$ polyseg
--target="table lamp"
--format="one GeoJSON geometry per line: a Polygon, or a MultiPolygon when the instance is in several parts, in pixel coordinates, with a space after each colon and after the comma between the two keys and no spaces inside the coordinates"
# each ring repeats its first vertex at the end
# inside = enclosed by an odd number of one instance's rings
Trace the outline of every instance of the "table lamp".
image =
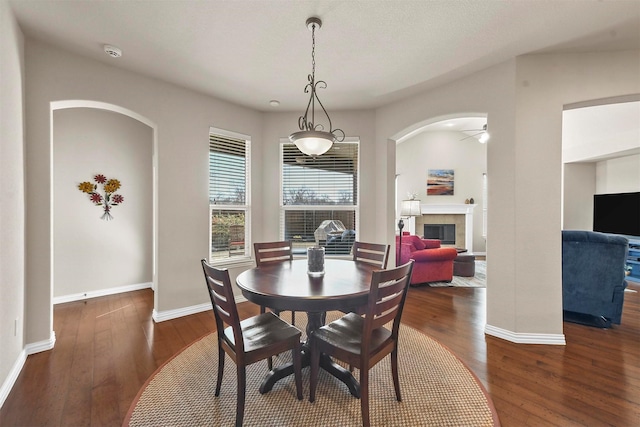
{"type": "Polygon", "coordinates": [[[397,252],[396,267],[399,263],[402,241],[402,236],[404,225],[403,217],[407,218],[419,216],[421,214],[420,207],[420,200],[414,199],[410,199],[408,200],[403,200],[401,203],[401,209],[400,218],[398,222],[399,236],[399,244],[397,252]]]}

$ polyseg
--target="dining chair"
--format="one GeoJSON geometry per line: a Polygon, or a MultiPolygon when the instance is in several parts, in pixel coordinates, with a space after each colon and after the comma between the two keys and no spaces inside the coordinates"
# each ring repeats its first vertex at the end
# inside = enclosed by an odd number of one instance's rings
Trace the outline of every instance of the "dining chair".
{"type": "Polygon", "coordinates": [[[353,260],[357,262],[366,262],[374,265],[382,269],[386,269],[390,250],[390,245],[355,241],[352,247],[353,260]]]}
{"type": "MultiPolygon", "coordinates": [[[[352,253],[353,261],[358,262],[364,262],[375,266],[381,269],[386,269],[390,251],[390,245],[355,241],[352,247],[352,253]]],[[[361,314],[365,313],[366,307],[362,306],[363,307],[354,307],[350,309],[340,310],[345,313],[354,312],[361,314]]],[[[350,371],[353,371],[353,367],[350,365],[350,371]]]]}
{"type": "Polygon", "coordinates": [[[288,350],[292,351],[296,390],[298,400],[302,400],[301,357],[301,331],[281,319],[271,312],[265,313],[240,321],[230,280],[228,270],[215,268],[202,259],[202,265],[209,295],[211,300],[217,329],[218,355],[218,369],[215,396],[219,396],[223,377],[225,353],[237,364],[237,387],[236,426],[241,426],[243,421],[246,391],[246,366],[288,350]]]}
{"type": "Polygon", "coordinates": [[[362,420],[365,427],[370,425],[369,408],[369,370],[387,355],[391,353],[391,369],[397,401],[401,401],[398,367],[398,336],[401,316],[411,276],[414,261],[410,260],[407,264],[392,269],[373,271],[366,312],[363,316],[354,313],[350,313],[320,328],[312,334],[310,339],[311,365],[309,402],[314,402],[317,389],[320,354],[323,353],[334,357],[360,369],[360,393],[362,420]],[[391,331],[383,325],[392,321],[391,331]]]}
{"type": "MultiPolygon", "coordinates": [[[[278,241],[276,242],[260,242],[254,243],[254,250],[257,267],[273,263],[293,260],[293,246],[291,241],[278,241]]],[[[292,310],[292,324],[295,325],[295,312],[292,310]]],[[[260,313],[264,313],[266,311],[266,307],[262,306],[260,308],[260,313]]],[[[275,313],[279,315],[280,311],[275,313]]]]}
{"type": "MultiPolygon", "coordinates": [[[[293,245],[291,241],[275,241],[273,242],[258,242],[254,243],[254,251],[257,267],[269,264],[293,260],[293,245]]],[[[270,370],[273,368],[272,357],[268,357],[268,366],[270,370]]],[[[291,321],[292,325],[295,325],[295,312],[291,311],[291,321]]],[[[261,314],[266,312],[266,306],[260,306],[260,312],[261,314]]],[[[275,314],[279,317],[281,312],[274,310],[275,314]]]]}

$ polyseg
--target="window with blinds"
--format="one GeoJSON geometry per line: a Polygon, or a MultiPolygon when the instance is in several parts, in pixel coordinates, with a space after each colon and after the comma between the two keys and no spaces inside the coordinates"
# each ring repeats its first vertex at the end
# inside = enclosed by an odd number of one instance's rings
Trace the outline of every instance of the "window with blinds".
{"type": "Polygon", "coordinates": [[[281,160],[281,235],[286,240],[293,240],[295,252],[302,251],[314,244],[326,245],[326,254],[349,253],[355,236],[358,212],[358,159],[359,143],[355,141],[336,143],[328,152],[316,158],[304,155],[293,143],[283,143],[281,160]],[[318,226],[329,220],[335,220],[327,228],[326,232],[318,231],[318,226]]]}
{"type": "Polygon", "coordinates": [[[211,251],[210,258],[212,262],[221,261],[240,260],[250,256],[249,229],[249,170],[249,155],[250,141],[248,137],[212,128],[209,137],[209,193],[210,215],[210,245],[211,251]]]}

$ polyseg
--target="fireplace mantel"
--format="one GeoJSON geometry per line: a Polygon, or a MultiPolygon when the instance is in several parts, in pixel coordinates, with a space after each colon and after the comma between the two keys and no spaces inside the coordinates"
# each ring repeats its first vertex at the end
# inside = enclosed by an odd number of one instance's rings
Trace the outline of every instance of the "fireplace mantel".
{"type": "Polygon", "coordinates": [[[473,210],[478,205],[474,204],[421,204],[421,214],[425,215],[432,214],[450,214],[473,215],[473,210]]]}
{"type": "Polygon", "coordinates": [[[424,215],[444,214],[465,215],[465,248],[472,252],[473,249],[473,215],[474,209],[478,204],[421,204],[421,214],[424,215]]]}

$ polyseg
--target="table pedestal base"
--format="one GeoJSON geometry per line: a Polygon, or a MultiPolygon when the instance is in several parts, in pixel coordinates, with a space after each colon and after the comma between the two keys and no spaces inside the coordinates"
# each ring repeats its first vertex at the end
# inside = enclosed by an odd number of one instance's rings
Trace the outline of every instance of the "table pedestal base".
{"type": "MultiPolygon", "coordinates": [[[[324,354],[320,354],[320,367],[335,377],[346,385],[353,396],[360,399],[360,385],[350,371],[333,362],[331,358],[324,354]]],[[[276,368],[269,372],[260,386],[259,390],[261,394],[271,391],[275,383],[281,379],[293,374],[294,371],[292,363],[276,368]]],[[[325,313],[307,313],[308,321],[306,330],[308,338],[312,333],[324,324],[325,313]]],[[[310,365],[310,355],[309,338],[304,344],[303,342],[302,357],[302,367],[306,367],[310,365]]]]}
{"type": "MultiPolygon", "coordinates": [[[[333,362],[329,356],[322,354],[320,358],[320,367],[324,369],[332,375],[344,383],[348,388],[351,394],[356,398],[360,398],[360,385],[353,376],[350,371],[333,362]]],[[[288,364],[281,367],[276,368],[269,372],[260,386],[259,390],[262,395],[271,391],[276,382],[283,378],[293,374],[294,370],[292,364],[288,364]]],[[[302,363],[303,367],[309,366],[310,357],[308,352],[303,353],[302,363]]]]}

